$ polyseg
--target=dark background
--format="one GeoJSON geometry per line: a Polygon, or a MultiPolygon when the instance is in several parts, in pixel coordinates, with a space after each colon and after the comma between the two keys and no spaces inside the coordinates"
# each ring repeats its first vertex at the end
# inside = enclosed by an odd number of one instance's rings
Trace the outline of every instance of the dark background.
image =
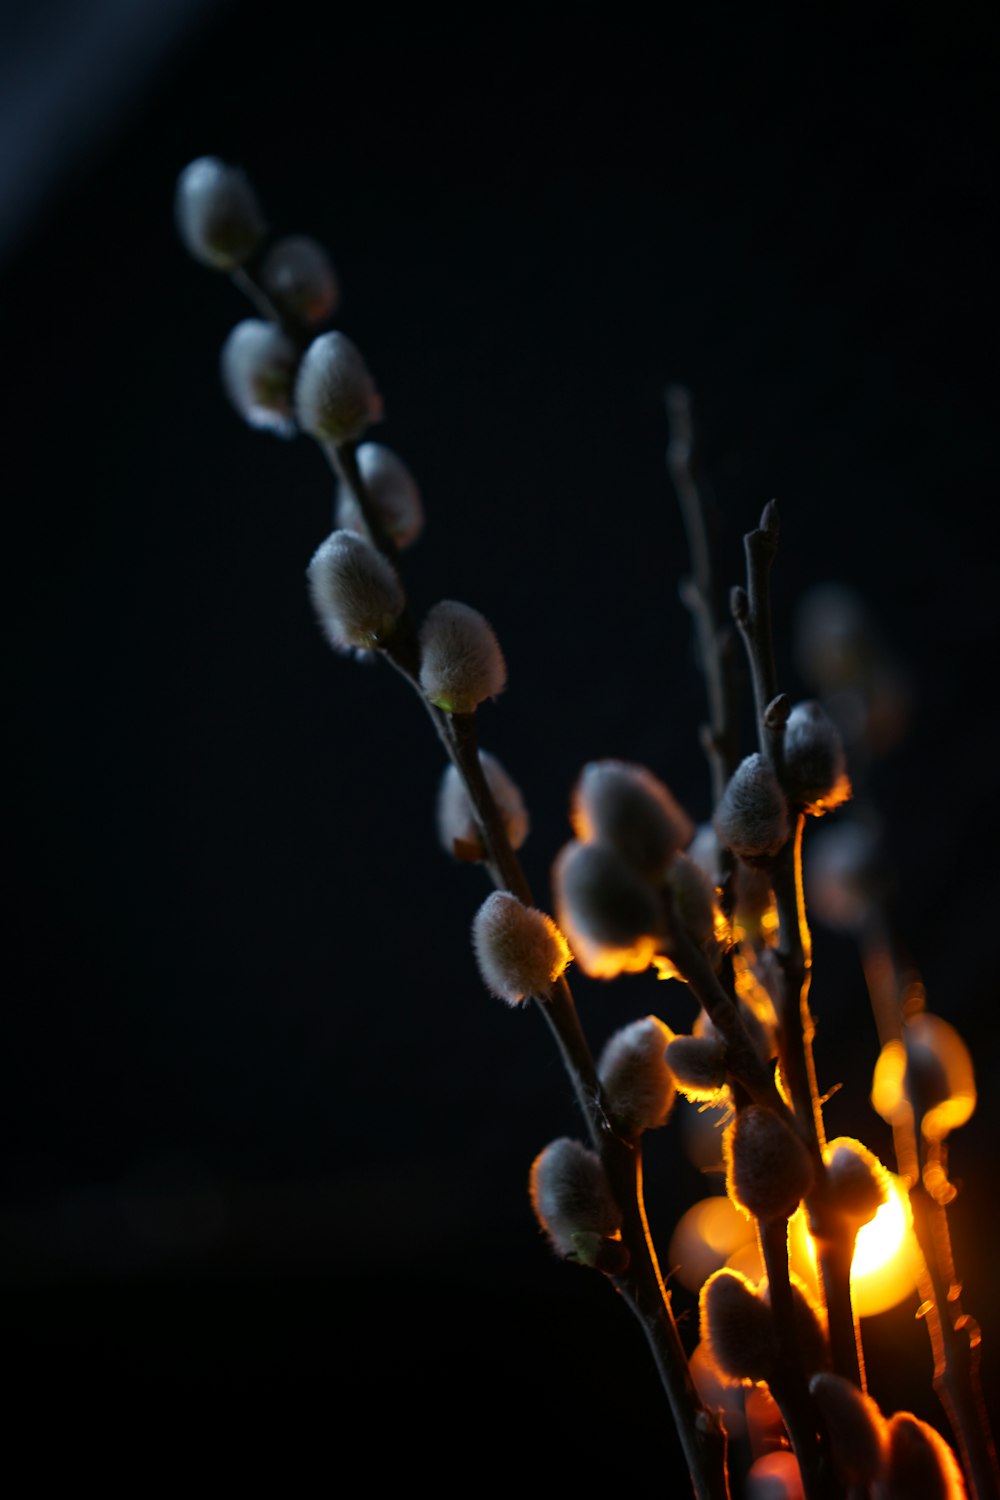
{"type": "MultiPolygon", "coordinates": [[[[701,819],[711,810],[696,733],[703,701],[677,585],[688,564],[664,462],[663,384],[689,384],[720,514],[723,577],[740,579],[742,534],[776,495],[784,526],[774,594],[782,682],[798,693],[789,627],[802,590],[831,578],[858,588],[912,679],[910,730],[875,772],[906,929],[932,1008],[959,1025],[977,1060],[981,1109],[953,1145],[959,1262],[997,1389],[995,865],[996,807],[995,246],[986,229],[995,193],[997,18],[991,6],[666,7],[654,25],[634,13],[319,12],[302,4],[58,5],[3,19],[0,282],[5,385],[9,725],[3,1264],[4,1346],[20,1390],[15,1424],[41,1465],[66,1462],[134,1482],[205,1449],[202,1474],[244,1480],[274,1461],[294,1491],[317,1460],[334,1478],[360,1452],[386,1483],[428,1477],[449,1493],[533,1466],[545,1483],[676,1482],[676,1446],[638,1330],[602,1280],[549,1255],[524,1195],[529,1161],[550,1138],[575,1129],[574,1105],[538,1016],[511,1012],[482,993],[466,934],[486,885],[438,849],[432,817],[441,757],[420,706],[390,672],[332,656],[305,599],[304,565],[329,528],[332,484],[318,450],[245,429],[219,390],[218,348],[246,307],[229,283],[186,258],[172,227],[173,182],[189,158],[215,153],[251,172],[274,233],[311,232],[329,246],[345,290],[337,322],[364,350],[387,404],[379,432],[417,474],[430,520],[404,571],[418,613],[442,596],[474,603],[495,625],[509,662],[508,692],[481,712],[482,737],[523,787],[534,821],[523,859],[542,903],[579,765],[608,754],[649,763],[701,819]]],[[[830,1130],[888,1145],[866,1096],[877,1044],[856,953],[847,939],[817,929],[817,1046],[830,1130]]],[[[867,1329],[873,1393],[938,1420],[912,1305],[867,1329]]],[[[619,1025],[653,1009],[680,1030],[693,1018],[686,993],[644,978],[574,986],[595,1049],[619,1025]]],[[[705,1190],[675,1129],[649,1143],[649,1211],[664,1248],[680,1208],[705,1190]]]]}

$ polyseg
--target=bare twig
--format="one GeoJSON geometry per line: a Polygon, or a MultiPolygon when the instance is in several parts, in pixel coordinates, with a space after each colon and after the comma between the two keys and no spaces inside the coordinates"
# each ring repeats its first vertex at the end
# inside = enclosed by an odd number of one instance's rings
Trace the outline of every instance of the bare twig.
{"type": "Polygon", "coordinates": [[[739,758],[735,703],[733,635],[730,621],[721,615],[710,540],[706,500],[697,477],[695,440],[690,394],[681,386],[671,386],[664,392],[669,425],[667,467],[677,495],[686,532],[691,562],[691,574],[681,582],[680,595],[694,622],[699,662],[707,692],[709,717],[701,736],[709,763],[713,806],[718,804],[739,758]]]}

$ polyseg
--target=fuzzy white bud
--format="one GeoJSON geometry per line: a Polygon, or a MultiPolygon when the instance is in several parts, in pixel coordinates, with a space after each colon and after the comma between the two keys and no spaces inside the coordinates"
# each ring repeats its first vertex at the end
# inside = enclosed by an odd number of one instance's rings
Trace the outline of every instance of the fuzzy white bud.
{"type": "Polygon", "coordinates": [[[727,1080],[726,1054],[724,1044],[717,1035],[709,1036],[676,1035],[671,1038],[666,1050],[666,1061],[675,1077],[677,1087],[687,1098],[697,1102],[710,1102],[715,1100],[727,1080]]]}
{"type": "MultiPolygon", "coordinates": [[[[449,765],[442,778],[437,801],[437,822],[439,839],[446,852],[465,862],[478,862],[486,858],[472,804],[461,776],[453,765],[449,765]]],[[[511,847],[516,851],[524,843],[530,828],[529,816],[520,791],[496,757],[484,750],[479,750],[479,759],[489,788],[503,820],[511,847]]]]}
{"type": "Polygon", "coordinates": [[[790,1217],[812,1184],[813,1170],[807,1149],[793,1129],[771,1109],[750,1104],[740,1112],[725,1137],[728,1191],[733,1202],[747,1213],[765,1222],[790,1217]]]}
{"type": "Polygon", "coordinates": [[[370,424],[381,419],[383,413],[382,402],[363,357],[351,340],[338,331],[330,331],[315,338],[305,352],[298,370],[294,395],[297,418],[302,429],[317,439],[338,445],[358,440],[370,424]]]}
{"type": "Polygon", "coordinates": [[[254,189],[243,171],[207,155],[193,161],[180,173],[175,194],[175,213],[178,232],[189,253],[200,262],[215,269],[230,271],[246,262],[254,253],[265,231],[264,224],[254,189]]]}
{"type": "Polygon", "coordinates": [[[620,857],[642,874],[653,877],[661,873],[672,856],[690,842],[694,834],[694,825],[665,785],[643,766],[615,760],[605,760],[585,765],[574,790],[570,816],[577,838],[584,842],[594,839],[614,848],[620,857]]]}
{"type": "Polygon", "coordinates": [[[292,436],[296,430],[291,405],[291,395],[298,354],[293,343],[279,327],[262,319],[246,319],[237,324],[226,339],[221,356],[221,372],[224,389],[235,410],[252,427],[271,431],[281,436],[292,436]]]}
{"type": "Polygon", "coordinates": [[[484,901],[473,922],[473,944],[481,976],[490,993],[514,1006],[530,997],[547,998],[552,984],[562,974],[570,960],[569,946],[554,921],[542,911],[525,906],[510,892],[496,891],[484,901]]]}
{"type": "MultiPolygon", "coordinates": [[[[425,519],[420,493],[415,480],[407,467],[392,450],[381,444],[368,442],[357,446],[356,455],[358,469],[371,503],[385,532],[400,550],[405,549],[415,542],[423,530],[425,519]]],[[[368,538],[369,534],[357,502],[346,483],[342,481],[338,484],[335,517],[337,526],[351,530],[368,538]]]]}
{"type": "Polygon", "coordinates": [[[714,826],[721,843],[742,858],[753,859],[775,855],[789,837],[788,809],[784,795],[771,767],[759,753],[754,753],[743,760],[730,779],[713,819],[714,826]]]}
{"type": "Polygon", "coordinates": [[[605,957],[631,953],[641,947],[646,951],[639,968],[647,967],[655,951],[654,935],[659,931],[660,917],[653,887],[610,848],[602,844],[573,842],[563,848],[552,867],[558,925],[568,936],[574,955],[588,974],[607,978],[632,966],[628,961],[605,963],[605,957]]]}
{"type": "Polygon", "coordinates": [[[674,1103],[676,1092],[675,1082],[664,1056],[671,1032],[657,1017],[650,1015],[618,1030],[607,1042],[599,1059],[598,1072],[612,1122],[619,1133],[632,1140],[646,1130],[657,1128],[665,1124],[674,1103]]]}
{"type": "Polygon", "coordinates": [[[431,703],[447,712],[465,714],[473,712],[479,703],[500,693],[506,684],[506,665],[494,631],[485,617],[472,607],[445,599],[431,608],[420,629],[420,681],[423,692],[431,703]]]}
{"type": "Polygon", "coordinates": [[[405,596],[398,575],[390,562],[365,541],[350,531],[336,530],[324,541],[313,556],[307,571],[310,594],[322,628],[330,643],[339,649],[350,647],[369,649],[382,645],[392,634],[405,604],[405,596]]]}
{"type": "Polygon", "coordinates": [[[310,327],[324,322],[334,311],[339,301],[339,284],[327,252],[319,242],[308,236],[291,236],[279,240],[272,245],[265,256],[260,269],[260,279],[264,289],[279,311],[286,317],[303,326],[310,327]]]}
{"type": "Polygon", "coordinates": [[[785,726],[783,748],[785,788],[790,799],[810,811],[820,813],[840,805],[851,796],[851,786],[846,769],[846,757],[839,731],[818,702],[808,700],[793,706],[785,726]]]}
{"type": "Polygon", "coordinates": [[[536,1216],[556,1252],[565,1257],[578,1258],[588,1236],[612,1240],[620,1234],[621,1214],[600,1161],[596,1154],[574,1139],[563,1137],[554,1141],[540,1153],[532,1165],[529,1182],[530,1199],[536,1216]]]}

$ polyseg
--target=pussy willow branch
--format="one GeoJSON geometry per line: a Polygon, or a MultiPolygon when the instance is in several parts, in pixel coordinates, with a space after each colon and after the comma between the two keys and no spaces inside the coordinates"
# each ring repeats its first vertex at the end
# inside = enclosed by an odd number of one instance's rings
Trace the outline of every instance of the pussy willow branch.
{"type": "MultiPolygon", "coordinates": [[[[823,1155],[825,1140],[812,1048],[814,1025],[809,1003],[812,954],[803,894],[801,843],[804,820],[802,808],[792,807],[793,831],[769,866],[779,922],[776,954],[782,978],[778,1038],[782,1076],[792,1102],[797,1126],[813,1162],[814,1182],[806,1203],[817,1248],[827,1308],[831,1349],[835,1371],[864,1389],[864,1370],[859,1331],[851,1303],[850,1272],[855,1237],[841,1215],[830,1212],[828,1180],[823,1155]]],[[[784,779],[783,738],[789,700],[778,694],[771,619],[769,578],[778,543],[778,511],[773,499],[764,509],[758,529],[744,536],[748,587],[731,591],[732,612],[744,641],[752,675],[760,749],[781,783],[784,779]]]]}
{"type": "MultiPolygon", "coordinates": [[[[922,1318],[929,1337],[933,1362],[933,1383],[959,1447],[975,1500],[1000,1500],[1000,1468],[980,1382],[980,1338],[978,1326],[962,1309],[961,1290],[953,1260],[946,1194],[932,1195],[925,1183],[925,1166],[913,1114],[898,1116],[892,1127],[897,1169],[907,1183],[918,1247],[918,1279],[922,1318]]],[[[886,911],[875,908],[860,937],[864,970],[881,1046],[904,1040],[901,997],[909,986],[901,973],[886,911]]]]}
{"type": "MultiPolygon", "coordinates": [[[[622,1240],[629,1252],[629,1266],[619,1275],[609,1277],[636,1315],[648,1342],[673,1415],[697,1500],[729,1500],[725,1431],[716,1415],[703,1406],[693,1381],[649,1231],[643,1202],[641,1144],[624,1141],[611,1128],[594,1062],[579,1021],[569,984],[563,975],[547,997],[532,997],[555,1039],[594,1147],[598,1151],[623,1218],[622,1240]]],[[[507,834],[506,828],[479,761],[474,715],[450,715],[428,704],[420,686],[415,627],[408,610],[404,610],[395,635],[386,645],[385,654],[410,683],[429,710],[445,748],[466,789],[479,823],[491,878],[498,889],[509,890],[528,906],[535,904],[529,884],[507,834]]],[[[343,444],[330,456],[354,497],[375,544],[396,567],[399,551],[381,526],[358,469],[354,444],[343,444]]]]}

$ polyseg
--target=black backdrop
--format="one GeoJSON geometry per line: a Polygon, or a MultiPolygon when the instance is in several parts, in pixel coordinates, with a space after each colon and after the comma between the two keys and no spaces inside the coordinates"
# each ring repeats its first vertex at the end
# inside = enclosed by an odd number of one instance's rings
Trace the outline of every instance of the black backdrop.
{"type": "MultiPolygon", "coordinates": [[[[37,1453],[147,1478],[207,1435],[213,1474],[246,1479],[276,1458],[294,1491],[316,1460],[336,1479],[359,1453],[387,1483],[428,1476],[450,1493],[533,1466],[546,1483],[676,1479],[676,1450],[638,1331],[600,1278],[555,1262],[536,1233],[523,1188],[534,1152],[575,1125],[572,1101],[537,1015],[510,1012],[481,992],[466,933],[485,886],[439,851],[432,826],[440,748],[394,675],[331,656],[310,618],[302,570],[330,524],[331,482],[316,449],[246,430],[220,394],[217,349],[245,306],[231,285],[185,258],[172,228],[173,181],[187,159],[208,152],[245,165],[276,232],[314,233],[329,246],[345,288],[338,324],[363,348],[387,403],[381,432],[418,475],[430,521],[405,570],[414,607],[457,596],[492,619],[509,660],[509,690],[481,712],[482,736],[523,786],[534,820],[524,862],[542,900],[578,766],[606,754],[650,763],[701,818],[710,810],[696,730],[703,703],[676,583],[686,567],[682,529],[664,472],[663,384],[690,384],[720,511],[724,576],[739,579],[741,534],[776,495],[784,530],[774,589],[782,680],[798,691],[787,627],[802,589],[834,577],[860,589],[914,680],[911,729],[876,774],[910,942],[934,1008],[956,1022],[972,1045],[984,1097],[953,1151],[960,1259],[995,1381],[1000,1318],[993,1271],[996,1042],[992,940],[997,736],[993,268],[996,16],[975,4],[945,18],[931,5],[666,8],[654,28],[636,14],[334,13],[245,2],[211,7],[163,46],[118,104],[99,54],[75,76],[77,113],[48,143],[57,174],[33,218],[9,226],[1,311],[5,354],[9,771],[4,1296],[8,1356],[37,1453]],[[76,152],[73,122],[101,115],[103,130],[76,152]]],[[[830,1130],[886,1143],[866,1094],[876,1044],[857,959],[848,941],[818,930],[814,997],[830,1130]]],[[[911,1308],[870,1325],[872,1390],[937,1418],[911,1308]]],[[[651,1008],[680,1028],[692,1018],[687,996],[643,978],[576,988],[593,1043],[651,1008]]],[[[702,1190],[674,1130],[650,1145],[650,1215],[664,1242],[681,1206],[702,1190]]],[[[15,109],[6,115],[5,162],[32,163],[15,109]]],[[[41,89],[47,52],[24,52],[23,97],[41,89]]]]}

